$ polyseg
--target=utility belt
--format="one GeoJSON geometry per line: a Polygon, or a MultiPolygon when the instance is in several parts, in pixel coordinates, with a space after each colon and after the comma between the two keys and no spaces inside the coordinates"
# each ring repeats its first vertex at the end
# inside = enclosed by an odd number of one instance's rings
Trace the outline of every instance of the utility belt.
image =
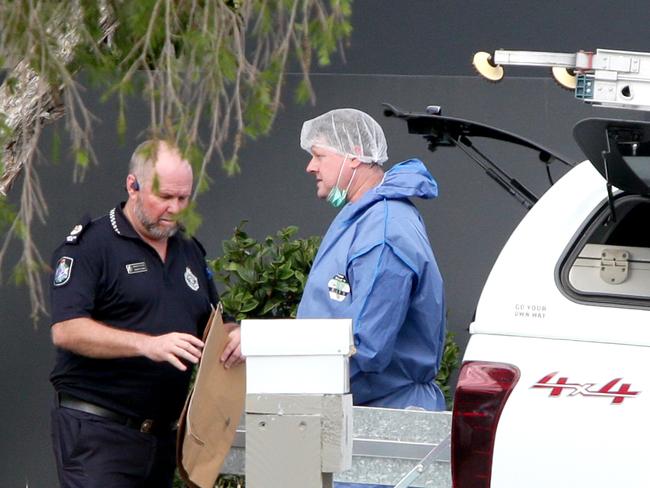
{"type": "Polygon", "coordinates": [[[153,434],[161,434],[168,433],[177,428],[177,422],[163,422],[152,419],[139,418],[127,416],[106,408],[75,397],[67,393],[59,392],[57,395],[57,406],[83,412],[103,418],[139,431],[144,433],[153,434]]]}

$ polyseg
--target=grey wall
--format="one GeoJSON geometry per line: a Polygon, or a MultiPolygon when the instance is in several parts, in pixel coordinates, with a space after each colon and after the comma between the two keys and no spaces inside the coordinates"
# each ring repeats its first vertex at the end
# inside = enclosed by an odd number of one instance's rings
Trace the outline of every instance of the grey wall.
{"type": "MultiPolygon", "coordinates": [[[[347,63],[336,61],[323,71],[341,73],[429,75],[433,74],[458,75],[472,75],[471,59],[476,51],[492,51],[498,48],[562,52],[594,51],[598,48],[648,51],[648,24],[650,13],[647,3],[642,0],[631,0],[616,2],[605,0],[547,0],[541,1],[491,0],[354,0],[353,17],[354,32],[351,46],[346,55],[347,63]]],[[[511,72],[520,76],[539,75],[538,70],[521,68],[511,72]]]]}
{"type": "MultiPolygon", "coordinates": [[[[403,0],[356,0],[353,21],[355,28],[345,63],[337,60],[328,69],[319,69],[313,79],[318,97],[316,106],[295,106],[289,91],[270,136],[248,142],[241,155],[242,175],[228,179],[216,167],[211,170],[213,189],[199,200],[204,223],[198,235],[212,257],[220,253],[220,243],[243,218],[249,220],[248,230],[258,238],[289,224],[300,226],[300,236],[323,234],[336,211],[315,198],[314,179],[304,172],[308,157],[297,145],[301,122],[332,108],[351,105],[375,116],[386,129],[391,162],[419,156],[438,180],[441,197],[419,204],[446,283],[450,327],[462,345],[485,278],[506,239],[526,211],[460,153],[448,148],[428,153],[424,139],[407,134],[404,121],[383,118],[380,102],[389,102],[415,112],[430,104],[443,105],[445,114],[491,124],[524,135],[576,160],[582,159],[570,133],[575,122],[587,116],[642,118],[647,114],[593,108],[575,101],[571,93],[562,90],[542,71],[510,70],[513,76],[496,85],[473,76],[469,61],[475,50],[502,48],[571,51],[578,49],[612,48],[648,50],[646,7],[639,0],[620,7],[604,2],[499,2],[403,0]]],[[[49,407],[52,395],[47,378],[54,357],[46,318],[33,328],[25,289],[8,285],[6,272],[0,290],[2,337],[0,344],[3,400],[0,404],[0,487],[50,487],[56,485],[49,439],[49,407]]],[[[41,148],[44,158],[39,169],[50,207],[48,223],[35,229],[39,246],[47,256],[85,212],[99,217],[123,197],[123,181],[130,152],[145,126],[145,111],[137,100],[130,105],[128,139],[124,147],[116,143],[114,103],[98,104],[97,93],[90,90],[86,96],[100,119],[93,138],[102,164],[89,170],[84,185],[71,183],[72,164],[67,154],[58,165],[49,158],[53,130],[63,131],[63,124],[47,128],[41,148]]],[[[484,151],[540,194],[547,188],[545,170],[530,154],[502,145],[485,143],[484,151]]],[[[15,262],[20,247],[13,245],[9,263],[15,262]]],[[[297,75],[288,75],[288,90],[297,83],[297,75]]],[[[561,176],[563,168],[554,168],[554,176],[561,176]]]]}

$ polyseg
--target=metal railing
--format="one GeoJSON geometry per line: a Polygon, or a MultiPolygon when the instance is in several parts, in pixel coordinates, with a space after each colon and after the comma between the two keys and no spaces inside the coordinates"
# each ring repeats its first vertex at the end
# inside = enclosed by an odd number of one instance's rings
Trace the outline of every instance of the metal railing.
{"type": "MultiPolygon", "coordinates": [[[[434,412],[415,410],[401,410],[361,407],[353,407],[353,428],[352,469],[334,475],[334,481],[383,484],[399,488],[414,487],[451,488],[450,457],[449,437],[451,425],[451,412],[434,412]]],[[[239,427],[232,448],[222,467],[222,473],[245,474],[245,428],[239,427]]]]}

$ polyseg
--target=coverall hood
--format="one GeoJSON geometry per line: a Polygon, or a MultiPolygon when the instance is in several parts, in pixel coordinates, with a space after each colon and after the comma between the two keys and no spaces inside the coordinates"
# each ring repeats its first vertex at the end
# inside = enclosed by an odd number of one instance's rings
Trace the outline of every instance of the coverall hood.
{"type": "Polygon", "coordinates": [[[385,173],[383,180],[378,186],[368,191],[357,201],[346,205],[346,209],[352,212],[345,218],[345,222],[351,220],[378,201],[386,199],[408,199],[414,197],[425,199],[432,199],[438,197],[438,185],[424,164],[419,159],[409,159],[395,165],[385,173]]]}
{"type": "Polygon", "coordinates": [[[438,187],[436,182],[423,163],[417,159],[410,159],[394,165],[385,175],[383,182],[376,189],[377,199],[382,197],[389,198],[403,198],[416,197],[426,199],[431,199],[438,196],[438,187]]]}

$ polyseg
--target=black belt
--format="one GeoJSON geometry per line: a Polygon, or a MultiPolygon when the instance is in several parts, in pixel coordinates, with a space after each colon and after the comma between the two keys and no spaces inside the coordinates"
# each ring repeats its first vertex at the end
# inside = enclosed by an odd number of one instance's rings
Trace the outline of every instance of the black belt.
{"type": "Polygon", "coordinates": [[[101,417],[137,430],[144,433],[160,433],[169,432],[176,427],[176,423],[156,421],[152,419],[143,419],[126,416],[106,408],[77,398],[69,394],[61,392],[57,394],[58,398],[58,405],[61,407],[83,412],[101,417]]]}

